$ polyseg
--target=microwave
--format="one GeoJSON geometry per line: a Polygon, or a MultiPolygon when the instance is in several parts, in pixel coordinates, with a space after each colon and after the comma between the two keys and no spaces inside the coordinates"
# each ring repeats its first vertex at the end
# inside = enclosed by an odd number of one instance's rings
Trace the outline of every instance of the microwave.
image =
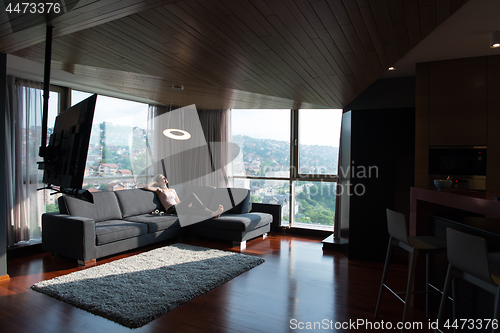
{"type": "Polygon", "coordinates": [[[437,179],[444,179],[451,177],[453,181],[453,187],[462,189],[481,190],[485,190],[486,184],[487,146],[442,146],[440,147],[429,147],[429,176],[430,180],[437,179]]]}

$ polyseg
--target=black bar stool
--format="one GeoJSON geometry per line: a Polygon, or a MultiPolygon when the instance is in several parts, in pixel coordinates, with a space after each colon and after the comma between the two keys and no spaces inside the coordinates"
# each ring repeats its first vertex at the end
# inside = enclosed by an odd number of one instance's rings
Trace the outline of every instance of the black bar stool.
{"type": "MultiPolygon", "coordinates": [[[[408,228],[404,214],[387,209],[387,219],[388,231],[390,236],[384,269],[375,311],[375,317],[377,317],[384,288],[386,288],[399,299],[404,303],[404,308],[402,322],[403,324],[406,319],[409,307],[409,303],[414,279],[417,261],[419,254],[426,254],[426,315],[428,318],[429,286],[429,255],[445,251],[446,247],[446,242],[433,236],[418,236],[408,237],[408,228]],[[402,293],[393,291],[390,287],[385,284],[394,246],[397,246],[407,251],[411,254],[411,262],[408,277],[406,295],[404,300],[397,294],[402,293]]],[[[404,332],[404,324],[402,330],[404,332]]]]}
{"type": "MultiPolygon", "coordinates": [[[[451,228],[447,228],[447,244],[448,242],[447,254],[449,263],[442,297],[438,314],[438,323],[441,319],[446,300],[448,297],[450,287],[452,287],[452,298],[455,299],[454,278],[460,278],[469,282],[476,286],[492,293],[495,295],[494,312],[494,318],[495,322],[490,323],[493,332],[497,332],[500,308],[500,265],[497,260],[499,255],[488,253],[487,246],[485,239],[455,230],[451,228]]],[[[456,317],[455,302],[453,302],[453,321],[456,317]]]]}

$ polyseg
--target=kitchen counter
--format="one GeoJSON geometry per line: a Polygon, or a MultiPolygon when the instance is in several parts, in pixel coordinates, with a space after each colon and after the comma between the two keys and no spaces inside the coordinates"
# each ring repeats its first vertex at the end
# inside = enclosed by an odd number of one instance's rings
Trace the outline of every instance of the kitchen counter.
{"type": "MultiPolygon", "coordinates": [[[[439,238],[446,239],[446,233],[448,228],[452,228],[459,231],[483,238],[485,239],[489,253],[500,253],[500,218],[468,217],[467,216],[460,220],[455,220],[439,217],[441,216],[431,216],[429,223],[430,234],[432,234],[439,238]]],[[[476,318],[480,314],[484,318],[490,318],[493,314],[493,298],[491,294],[461,279],[457,279],[456,284],[456,293],[455,298],[457,314],[457,318],[476,318]]],[[[447,270],[448,263],[446,254],[433,256],[429,263],[430,275],[429,273],[431,283],[442,290],[447,270]]],[[[433,304],[440,304],[440,293],[437,296],[431,295],[431,300],[433,304]]],[[[433,312],[437,313],[437,307],[433,307],[433,312]]],[[[449,303],[448,310],[452,307],[449,303]]]]}
{"type": "Polygon", "coordinates": [[[476,217],[500,218],[500,201],[496,200],[494,195],[481,192],[453,190],[441,191],[416,188],[411,188],[410,197],[410,219],[409,230],[410,236],[416,235],[427,234],[430,215],[438,215],[455,220],[463,220],[465,216],[476,217]]]}
{"type": "MultiPolygon", "coordinates": [[[[446,227],[451,227],[486,238],[491,243],[496,239],[495,243],[500,245],[500,201],[496,200],[494,195],[482,192],[458,190],[451,190],[441,191],[417,188],[411,188],[410,195],[410,208],[409,231],[410,236],[431,234],[441,238],[445,238],[446,232],[446,227]]],[[[425,290],[425,258],[419,258],[415,280],[415,290],[425,290]]],[[[446,255],[438,257],[434,265],[434,276],[438,281],[443,280],[447,265],[446,255]]],[[[425,306],[425,297],[421,295],[414,295],[414,305],[422,310],[425,306]]],[[[496,248],[492,250],[500,250],[496,248]]]]}

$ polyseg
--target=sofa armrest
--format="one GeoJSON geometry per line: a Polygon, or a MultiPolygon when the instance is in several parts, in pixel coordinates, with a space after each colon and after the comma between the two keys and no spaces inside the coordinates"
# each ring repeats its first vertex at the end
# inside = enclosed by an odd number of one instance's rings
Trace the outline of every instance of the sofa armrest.
{"type": "Polygon", "coordinates": [[[95,223],[93,219],[57,213],[46,213],[42,215],[42,249],[56,254],[78,260],[85,261],[96,259],[96,248],[95,223]]]}
{"type": "Polygon", "coordinates": [[[276,231],[281,229],[281,224],[282,206],[278,204],[258,203],[252,202],[250,212],[257,212],[268,213],[272,215],[273,219],[273,221],[271,225],[271,230],[276,231]]]}

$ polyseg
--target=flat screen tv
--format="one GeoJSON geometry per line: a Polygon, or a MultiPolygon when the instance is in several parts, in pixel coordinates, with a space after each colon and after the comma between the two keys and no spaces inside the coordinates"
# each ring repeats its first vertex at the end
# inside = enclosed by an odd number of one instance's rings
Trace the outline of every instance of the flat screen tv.
{"type": "Polygon", "coordinates": [[[50,186],[58,186],[61,191],[65,189],[70,190],[76,190],[82,188],[88,150],[95,107],[97,94],[94,95],[67,109],[61,113],[56,117],[53,132],[50,137],[49,141],[43,161],[40,165],[40,169],[44,169],[43,182],[50,186]]]}

